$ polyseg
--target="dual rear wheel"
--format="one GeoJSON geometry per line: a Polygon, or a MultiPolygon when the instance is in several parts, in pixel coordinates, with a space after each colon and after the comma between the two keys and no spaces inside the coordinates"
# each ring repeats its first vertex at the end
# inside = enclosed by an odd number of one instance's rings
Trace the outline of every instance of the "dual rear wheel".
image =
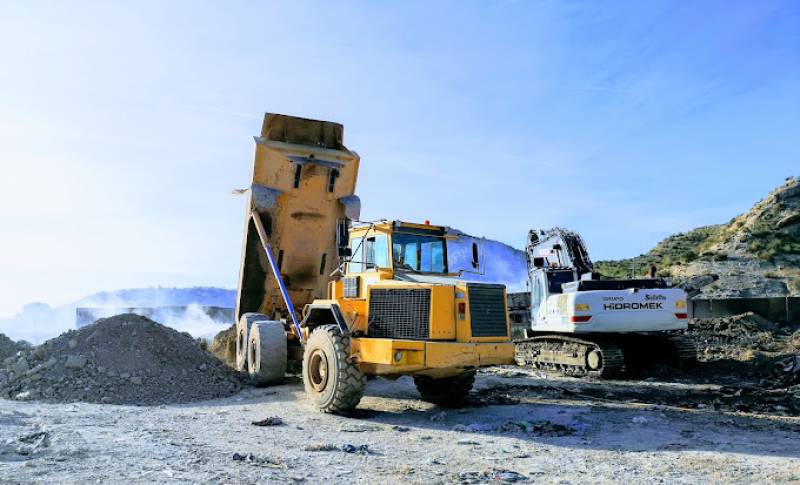
{"type": "Polygon", "coordinates": [[[256,385],[268,385],[281,383],[285,376],[287,365],[287,337],[283,323],[279,321],[269,320],[266,315],[258,313],[244,313],[237,324],[236,333],[236,366],[237,370],[248,373],[256,385]]]}

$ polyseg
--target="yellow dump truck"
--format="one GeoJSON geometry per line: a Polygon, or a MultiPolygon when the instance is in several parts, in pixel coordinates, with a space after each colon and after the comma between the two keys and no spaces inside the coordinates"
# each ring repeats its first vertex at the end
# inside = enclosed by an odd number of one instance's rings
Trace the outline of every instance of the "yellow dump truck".
{"type": "MultiPolygon", "coordinates": [[[[423,398],[441,405],[458,405],[472,388],[476,367],[513,363],[515,345],[510,341],[505,286],[467,282],[448,267],[447,243],[454,239],[443,226],[392,221],[357,223],[361,204],[354,194],[359,163],[359,155],[343,146],[343,126],[338,124],[267,113],[257,144],[247,213],[237,303],[237,366],[265,385],[283,380],[288,364],[300,362],[306,393],[317,408],[326,412],[347,412],[359,404],[369,374],[391,378],[411,374],[423,398]]],[[[477,247],[473,246],[473,266],[479,264],[477,247]]]]}

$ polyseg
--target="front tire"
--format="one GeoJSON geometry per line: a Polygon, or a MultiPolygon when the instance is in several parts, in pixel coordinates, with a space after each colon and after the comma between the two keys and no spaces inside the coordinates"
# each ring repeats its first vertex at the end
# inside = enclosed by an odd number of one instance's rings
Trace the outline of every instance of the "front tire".
{"type": "Polygon", "coordinates": [[[462,405],[465,401],[474,384],[475,378],[475,371],[468,371],[461,374],[454,376],[442,378],[434,378],[422,375],[414,376],[414,382],[423,400],[445,407],[456,407],[462,405]]]}
{"type": "Polygon", "coordinates": [[[305,390],[307,395],[317,409],[327,413],[346,413],[353,410],[358,404],[363,396],[367,379],[350,359],[350,337],[342,334],[337,325],[323,325],[313,330],[305,346],[302,371],[305,390]]]}

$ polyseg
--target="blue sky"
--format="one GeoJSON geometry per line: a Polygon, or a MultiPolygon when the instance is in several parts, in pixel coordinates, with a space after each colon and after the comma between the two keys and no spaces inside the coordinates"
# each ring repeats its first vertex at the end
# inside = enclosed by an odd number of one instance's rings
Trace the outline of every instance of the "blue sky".
{"type": "Polygon", "coordinates": [[[529,227],[565,226],[582,232],[595,259],[624,257],[642,253],[669,234],[727,220],[748,208],[788,175],[797,175],[800,122],[800,7],[797,2],[550,2],[319,2],[20,2],[0,1],[0,203],[0,316],[10,316],[29,300],[60,304],[94,291],[139,286],[236,285],[244,200],[230,195],[232,189],[248,185],[254,143],[265,110],[338,121],[345,125],[345,143],[363,156],[358,188],[365,218],[427,219],[521,247],[529,227]]]}

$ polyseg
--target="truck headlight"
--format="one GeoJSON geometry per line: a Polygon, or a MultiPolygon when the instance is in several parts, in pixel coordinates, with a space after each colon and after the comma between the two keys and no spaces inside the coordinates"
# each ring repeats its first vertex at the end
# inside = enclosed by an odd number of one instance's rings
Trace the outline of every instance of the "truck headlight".
{"type": "Polygon", "coordinates": [[[687,304],[686,300],[681,299],[676,301],[675,306],[678,309],[685,309],[687,305],[687,304]]]}
{"type": "Polygon", "coordinates": [[[575,311],[588,311],[590,310],[590,306],[589,304],[581,303],[576,303],[574,306],[575,311]]]}

